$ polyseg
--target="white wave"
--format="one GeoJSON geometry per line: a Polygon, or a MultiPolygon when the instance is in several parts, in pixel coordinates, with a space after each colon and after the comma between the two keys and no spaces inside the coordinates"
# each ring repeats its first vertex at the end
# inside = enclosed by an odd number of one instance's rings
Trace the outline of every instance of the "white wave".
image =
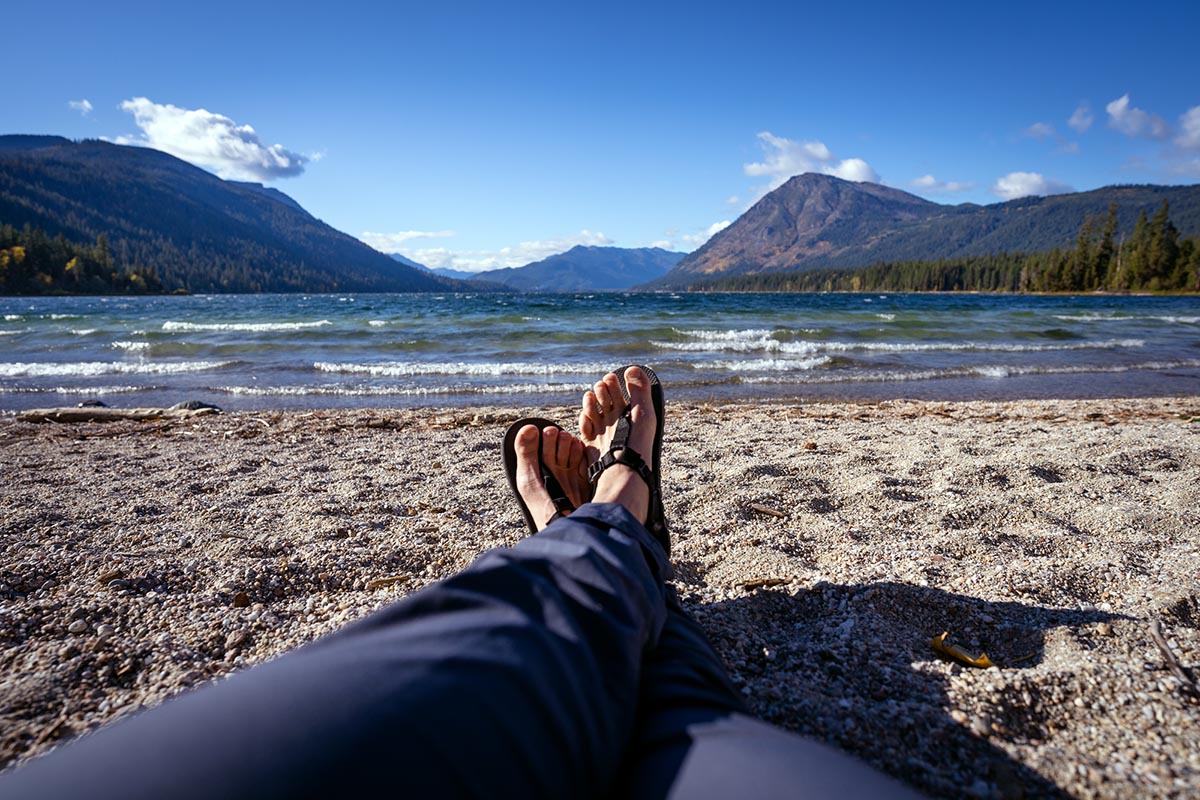
{"type": "Polygon", "coordinates": [[[812,370],[828,363],[833,359],[825,356],[806,359],[777,359],[721,360],[695,365],[696,369],[710,369],[725,370],[739,373],[746,372],[779,371],[787,372],[812,370]]]}
{"type": "Polygon", "coordinates": [[[95,328],[88,328],[86,329],[72,329],[70,332],[75,335],[84,336],[95,334],[99,330],[95,328]]]}
{"type": "Polygon", "coordinates": [[[987,365],[971,367],[960,367],[941,370],[922,370],[909,372],[870,370],[854,372],[844,371],[823,371],[815,373],[795,373],[783,375],[749,376],[741,379],[748,384],[832,383],[889,382],[919,381],[952,378],[975,378],[982,377],[999,379],[1017,376],[1048,375],[1104,374],[1200,367],[1200,358],[1166,362],[1157,361],[1123,365],[1023,366],[1003,365],[987,365]]]}
{"type": "Polygon", "coordinates": [[[151,391],[160,388],[155,386],[109,386],[87,387],[10,387],[0,386],[0,394],[52,394],[75,395],[99,395],[129,393],[151,391]]]}
{"type": "Polygon", "coordinates": [[[11,336],[18,335],[29,332],[29,329],[19,329],[21,330],[16,330],[0,331],[0,336],[11,336]]]}
{"type": "Polygon", "coordinates": [[[41,317],[52,320],[60,320],[79,319],[83,317],[77,314],[49,314],[41,317]]]}
{"type": "Polygon", "coordinates": [[[163,322],[162,330],[172,332],[207,331],[263,332],[280,331],[293,331],[316,328],[332,325],[329,319],[311,322],[255,323],[196,323],[172,321],[163,322]]]}
{"type": "Polygon", "coordinates": [[[549,364],[534,362],[409,362],[345,363],[315,362],[313,368],[320,372],[369,375],[376,377],[401,377],[425,375],[455,375],[480,376],[585,374],[600,376],[609,371],[611,367],[603,364],[549,364]]]}
{"type": "Polygon", "coordinates": [[[1145,339],[1114,339],[1092,342],[1079,342],[1056,344],[1033,344],[954,342],[904,343],[861,343],[835,342],[821,343],[820,348],[841,352],[860,351],[905,352],[946,351],[1017,352],[1040,352],[1105,349],[1139,348],[1145,346],[1145,339]]]}
{"type": "Polygon", "coordinates": [[[173,374],[199,372],[219,369],[233,365],[233,361],[197,361],[193,362],[35,362],[22,363],[14,362],[0,362],[0,377],[35,377],[66,376],[87,377],[117,374],[173,374]]]}
{"type": "Polygon", "coordinates": [[[1158,315],[1126,315],[1115,312],[1101,313],[1093,312],[1075,314],[1053,315],[1056,319],[1067,321],[1100,322],[1118,322],[1142,320],[1158,321],[1176,324],[1200,324],[1200,316],[1158,315]]]}
{"type": "Polygon", "coordinates": [[[419,396],[461,394],[480,395],[565,394],[576,394],[590,388],[591,384],[581,383],[524,383],[516,384],[477,386],[463,384],[451,385],[438,385],[427,387],[401,386],[332,386],[328,385],[314,386],[233,386],[211,387],[212,390],[235,395],[262,396],[353,396],[366,397],[389,396],[419,396]]]}
{"type": "Polygon", "coordinates": [[[19,321],[24,319],[24,316],[20,314],[7,314],[2,318],[6,321],[19,321]]]}
{"type": "Polygon", "coordinates": [[[894,313],[876,313],[876,317],[886,321],[892,321],[896,318],[894,313]]]}
{"type": "Polygon", "coordinates": [[[751,341],[758,340],[772,336],[776,332],[772,329],[719,330],[694,330],[672,329],[678,334],[705,341],[751,341]]]}
{"type": "Polygon", "coordinates": [[[388,320],[371,320],[367,323],[372,327],[382,327],[388,324],[388,320]]]}
{"type": "Polygon", "coordinates": [[[757,340],[739,340],[735,339],[682,342],[672,342],[656,340],[650,340],[649,345],[660,349],[687,352],[812,352],[816,349],[814,345],[807,343],[787,343],[793,348],[787,351],[784,344],[771,337],[765,337],[757,340]],[[807,350],[798,350],[797,345],[807,346],[807,350]]]}
{"type": "Polygon", "coordinates": [[[112,348],[131,352],[144,351],[149,349],[153,346],[150,342],[116,341],[111,343],[112,348]]]}
{"type": "Polygon", "coordinates": [[[650,344],[661,349],[691,352],[774,352],[790,354],[812,354],[825,352],[923,352],[969,351],[988,352],[1039,352],[1104,349],[1139,348],[1145,346],[1145,339],[1116,339],[1091,342],[1077,342],[1057,344],[1034,344],[959,342],[851,342],[839,341],[817,342],[808,341],[782,342],[770,337],[755,340],[704,341],[698,342],[669,342],[652,340],[650,344]]]}

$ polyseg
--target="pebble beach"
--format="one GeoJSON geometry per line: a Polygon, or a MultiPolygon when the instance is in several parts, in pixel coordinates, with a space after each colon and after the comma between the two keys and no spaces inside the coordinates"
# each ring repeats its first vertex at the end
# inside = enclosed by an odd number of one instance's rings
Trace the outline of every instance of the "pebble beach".
{"type": "MultiPolygon", "coordinates": [[[[766,720],[840,747],[934,797],[1169,798],[1200,794],[1200,398],[962,402],[721,403],[673,402],[668,394],[663,481],[679,593],[711,637],[754,712],[766,720]],[[964,658],[938,653],[930,642],[944,632],[964,658]],[[985,653],[992,667],[967,664],[985,653]]],[[[503,476],[499,441],[510,421],[534,413],[574,427],[574,410],[564,407],[254,411],[108,423],[36,424],[0,415],[0,765],[11,767],[129,714],[296,648],[469,564],[481,551],[515,542],[526,533],[503,476]]]]}

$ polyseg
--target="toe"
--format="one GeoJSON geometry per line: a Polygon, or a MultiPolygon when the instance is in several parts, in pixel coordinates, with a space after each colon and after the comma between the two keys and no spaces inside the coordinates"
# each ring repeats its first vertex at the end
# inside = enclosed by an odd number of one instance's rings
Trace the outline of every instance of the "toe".
{"type": "Polygon", "coordinates": [[[582,465],[584,458],[584,447],[582,442],[578,439],[573,438],[570,445],[565,465],[568,470],[573,470],[577,471],[582,465]]]}
{"type": "Polygon", "coordinates": [[[552,503],[543,483],[539,461],[539,446],[541,439],[541,433],[535,425],[530,424],[522,427],[515,438],[514,447],[517,458],[516,479],[518,491],[534,519],[536,527],[540,530],[547,522],[552,512],[552,503]]]}
{"type": "Polygon", "coordinates": [[[620,380],[615,373],[610,373],[601,381],[610,402],[605,408],[606,422],[610,423],[624,412],[626,405],[621,387],[620,380]]]}
{"type": "Polygon", "coordinates": [[[613,405],[612,400],[608,386],[604,379],[594,384],[593,393],[596,398],[599,411],[602,418],[609,414],[613,405]]]}
{"type": "Polygon", "coordinates": [[[541,434],[535,425],[530,424],[522,427],[515,438],[514,443],[517,459],[518,478],[522,479],[528,476],[532,476],[534,483],[540,483],[539,467],[538,463],[539,453],[539,438],[541,434]]]}
{"type": "Polygon", "coordinates": [[[600,413],[597,399],[593,391],[589,390],[584,394],[579,421],[580,430],[583,438],[588,441],[596,439],[600,432],[600,413]]]}
{"type": "Polygon", "coordinates": [[[570,435],[557,427],[548,427],[543,431],[544,457],[555,466],[564,469],[570,449],[570,435]]]}
{"type": "MultiPolygon", "coordinates": [[[[634,426],[631,443],[649,463],[651,459],[656,426],[655,410],[653,404],[651,381],[642,369],[634,366],[625,371],[626,385],[630,395],[631,415],[634,426]]],[[[650,464],[653,470],[657,465],[650,464]]]]}

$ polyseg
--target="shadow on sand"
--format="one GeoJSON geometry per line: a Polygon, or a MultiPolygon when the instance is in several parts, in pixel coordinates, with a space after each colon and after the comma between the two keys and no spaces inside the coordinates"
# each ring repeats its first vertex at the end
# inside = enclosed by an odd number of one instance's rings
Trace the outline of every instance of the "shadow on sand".
{"type": "Polygon", "coordinates": [[[1061,787],[1008,755],[998,743],[1038,745],[1056,729],[1055,709],[1079,692],[1069,675],[1031,670],[1043,661],[1046,639],[1055,629],[1068,628],[1086,638],[1094,625],[1122,616],[1103,612],[1040,607],[1013,602],[990,602],[937,589],[890,582],[855,585],[816,584],[811,590],[759,589],[743,597],[711,604],[684,603],[703,626],[754,711],[761,718],[848,751],[929,794],[946,797],[1021,798],[1069,796],[1061,787]],[[946,631],[968,651],[985,652],[1000,669],[977,669],[941,659],[930,646],[931,638],[946,631]]]}

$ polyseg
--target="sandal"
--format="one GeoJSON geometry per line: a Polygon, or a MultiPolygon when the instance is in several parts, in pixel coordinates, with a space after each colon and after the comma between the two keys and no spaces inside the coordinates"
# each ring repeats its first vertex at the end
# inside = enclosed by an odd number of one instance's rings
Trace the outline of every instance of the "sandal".
{"type": "Polygon", "coordinates": [[[575,510],[575,506],[542,458],[542,448],[541,433],[547,426],[564,430],[558,424],[543,418],[523,418],[512,424],[507,430],[504,438],[503,449],[504,463],[508,481],[526,523],[532,533],[537,533],[538,529],[530,511],[518,490],[516,475],[517,469],[517,458],[515,450],[515,440],[519,431],[526,425],[535,425],[539,431],[538,456],[542,480],[556,510],[547,525],[575,510]]]}
{"type": "Polygon", "coordinates": [[[608,451],[588,468],[588,479],[594,489],[597,481],[604,470],[615,464],[620,464],[631,468],[645,481],[650,491],[648,517],[644,524],[669,556],[670,544],[661,491],[661,460],[664,424],[664,398],[662,386],[655,372],[647,366],[638,365],[651,381],[651,399],[656,417],[656,426],[652,457],[653,464],[659,465],[659,470],[651,470],[643,456],[627,444],[632,429],[631,412],[631,400],[624,376],[627,366],[614,371],[618,378],[627,407],[616,423],[616,430],[608,451]]]}

